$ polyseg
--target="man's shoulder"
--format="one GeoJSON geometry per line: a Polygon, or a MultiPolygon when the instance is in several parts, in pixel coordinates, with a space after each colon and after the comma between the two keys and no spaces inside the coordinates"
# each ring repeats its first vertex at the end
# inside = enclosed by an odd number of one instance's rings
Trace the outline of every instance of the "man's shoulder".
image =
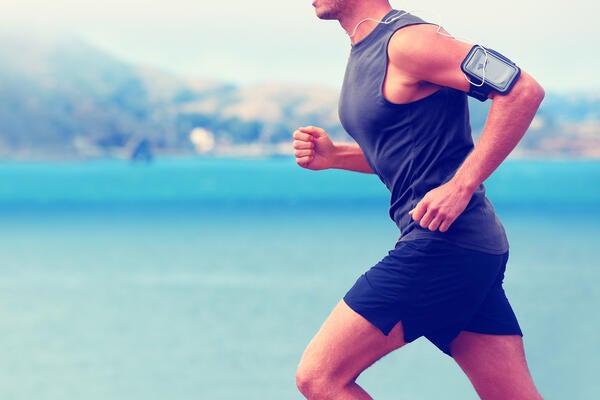
{"type": "Polygon", "coordinates": [[[388,51],[390,54],[425,53],[431,50],[425,47],[434,40],[440,39],[436,35],[440,35],[439,30],[440,28],[436,25],[425,23],[420,23],[401,27],[394,31],[390,39],[388,46],[388,51]]]}

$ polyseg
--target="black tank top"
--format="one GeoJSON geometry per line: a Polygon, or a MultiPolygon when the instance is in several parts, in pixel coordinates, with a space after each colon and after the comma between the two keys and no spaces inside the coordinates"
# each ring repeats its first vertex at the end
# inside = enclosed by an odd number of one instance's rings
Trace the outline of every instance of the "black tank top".
{"type": "Polygon", "coordinates": [[[391,192],[390,215],[401,231],[400,240],[433,239],[444,240],[466,248],[497,254],[502,254],[508,250],[508,243],[504,229],[485,193],[484,185],[480,185],[474,193],[468,206],[446,232],[432,232],[417,225],[408,214],[427,192],[450,180],[473,148],[466,93],[450,88],[442,88],[427,97],[411,103],[403,104],[392,103],[383,96],[383,86],[388,64],[387,46],[391,37],[397,30],[406,26],[427,23],[418,17],[393,9],[367,37],[352,47],[347,66],[339,104],[339,116],[344,128],[359,144],[370,166],[391,192]]]}

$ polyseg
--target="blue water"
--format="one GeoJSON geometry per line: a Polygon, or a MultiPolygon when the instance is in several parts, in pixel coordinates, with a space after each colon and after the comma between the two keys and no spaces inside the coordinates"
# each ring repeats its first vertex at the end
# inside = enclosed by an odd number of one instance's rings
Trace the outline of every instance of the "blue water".
{"type": "MultiPolygon", "coordinates": [[[[296,167],[291,160],[161,160],[144,166],[118,161],[100,161],[84,163],[0,163],[0,399],[182,399],[300,399],[294,384],[295,366],[305,346],[329,312],[357,276],[384,255],[396,240],[397,230],[387,217],[387,194],[375,177],[338,171],[309,172],[296,167]]],[[[600,236],[600,161],[509,161],[488,181],[488,192],[507,229],[512,246],[506,288],[523,326],[530,369],[546,399],[591,399],[600,397],[596,368],[600,355],[598,339],[600,301],[598,247],[600,236]]],[[[477,399],[475,393],[454,362],[421,339],[380,361],[360,378],[360,383],[377,399],[477,399]]]]}

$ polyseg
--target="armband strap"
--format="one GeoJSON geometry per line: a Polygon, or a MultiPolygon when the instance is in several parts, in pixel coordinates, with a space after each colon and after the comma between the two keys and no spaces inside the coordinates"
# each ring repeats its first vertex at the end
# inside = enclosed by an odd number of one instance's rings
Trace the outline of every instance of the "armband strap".
{"type": "Polygon", "coordinates": [[[481,81],[476,82],[476,78],[471,77],[471,80],[468,95],[484,103],[488,98],[489,94],[494,90],[489,86],[485,85],[481,85],[481,81]]]}

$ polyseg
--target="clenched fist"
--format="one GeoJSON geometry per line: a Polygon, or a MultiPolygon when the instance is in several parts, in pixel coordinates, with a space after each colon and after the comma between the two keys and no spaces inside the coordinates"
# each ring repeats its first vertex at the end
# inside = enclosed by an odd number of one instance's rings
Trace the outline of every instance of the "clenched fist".
{"type": "Polygon", "coordinates": [[[331,168],[333,164],[333,158],[335,150],[335,146],[323,128],[309,126],[300,128],[293,133],[293,142],[294,154],[297,164],[302,167],[313,170],[321,170],[331,168]]]}

